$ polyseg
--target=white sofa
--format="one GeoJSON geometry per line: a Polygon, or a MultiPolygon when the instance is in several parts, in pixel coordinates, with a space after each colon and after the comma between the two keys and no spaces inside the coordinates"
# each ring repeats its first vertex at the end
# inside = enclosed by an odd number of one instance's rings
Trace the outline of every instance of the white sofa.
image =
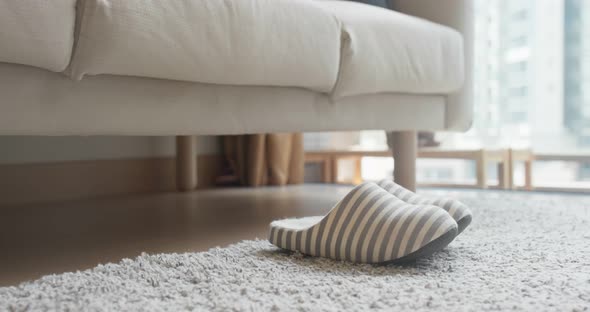
{"type": "Polygon", "coordinates": [[[214,135],[280,132],[379,129],[394,132],[397,179],[412,189],[414,181],[415,130],[465,130],[471,125],[471,52],[472,14],[469,0],[394,0],[394,11],[347,1],[305,0],[167,0],[0,0],[0,135],[178,135],[179,189],[192,189],[196,183],[193,135],[214,135]]]}

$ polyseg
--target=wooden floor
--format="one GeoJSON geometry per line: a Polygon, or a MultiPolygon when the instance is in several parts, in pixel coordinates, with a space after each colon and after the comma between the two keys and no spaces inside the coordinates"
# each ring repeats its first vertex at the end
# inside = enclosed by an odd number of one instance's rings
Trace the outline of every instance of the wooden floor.
{"type": "Polygon", "coordinates": [[[10,207],[0,207],[0,286],[12,285],[44,275],[91,268],[100,263],[117,262],[123,258],[134,257],[143,252],[152,253],[202,251],[217,246],[223,246],[246,239],[265,238],[269,222],[282,217],[323,215],[351,189],[347,186],[321,185],[306,185],[280,188],[247,189],[243,188],[200,191],[189,193],[171,193],[136,195],[122,197],[10,207]]]}

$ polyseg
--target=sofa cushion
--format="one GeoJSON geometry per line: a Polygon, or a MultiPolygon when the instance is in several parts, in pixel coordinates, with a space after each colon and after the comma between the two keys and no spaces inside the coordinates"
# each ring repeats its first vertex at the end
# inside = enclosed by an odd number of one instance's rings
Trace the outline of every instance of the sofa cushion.
{"type": "Polygon", "coordinates": [[[85,0],[81,9],[82,20],[79,37],[71,68],[71,76],[79,80],[86,74],[109,74],[147,77],[227,85],[280,86],[301,87],[327,93],[333,89],[338,73],[341,28],[339,22],[330,14],[318,7],[316,1],[304,0],[260,0],[238,1],[204,0],[85,0]]]}
{"type": "Polygon", "coordinates": [[[0,4],[0,62],[30,65],[58,72],[65,69],[70,60],[74,37],[75,13],[76,0],[2,0],[0,4]]]}
{"type": "Polygon", "coordinates": [[[431,94],[444,94],[455,91],[461,87],[464,79],[464,61],[462,36],[453,29],[424,20],[389,10],[356,2],[342,1],[315,1],[342,22],[343,32],[342,62],[338,82],[334,91],[335,97],[387,92],[431,94]]]}

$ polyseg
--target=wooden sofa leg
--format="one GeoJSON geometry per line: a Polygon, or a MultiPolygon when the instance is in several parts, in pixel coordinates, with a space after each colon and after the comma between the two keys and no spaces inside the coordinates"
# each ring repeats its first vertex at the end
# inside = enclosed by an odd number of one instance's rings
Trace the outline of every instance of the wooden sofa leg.
{"type": "Polygon", "coordinates": [[[197,185],[197,172],[196,149],[196,140],[195,136],[176,136],[176,186],[178,191],[187,192],[195,189],[197,185]]]}
{"type": "Polygon", "coordinates": [[[416,191],[416,169],[417,147],[417,133],[414,131],[399,131],[390,133],[390,145],[393,151],[393,156],[395,164],[394,173],[394,181],[399,184],[412,191],[416,191]]]}

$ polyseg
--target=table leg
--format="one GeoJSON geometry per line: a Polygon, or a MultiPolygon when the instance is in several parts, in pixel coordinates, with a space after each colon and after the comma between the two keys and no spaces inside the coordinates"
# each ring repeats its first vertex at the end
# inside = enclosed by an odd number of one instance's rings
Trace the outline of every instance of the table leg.
{"type": "Polygon", "coordinates": [[[515,189],[514,178],[514,162],[515,162],[513,149],[509,148],[507,152],[507,157],[508,175],[508,189],[515,189]]]}
{"type": "Polygon", "coordinates": [[[498,163],[498,182],[499,180],[498,186],[502,189],[508,189],[509,187],[509,167],[507,164],[507,159],[503,159],[502,161],[498,163]]]}
{"type": "Polygon", "coordinates": [[[335,157],[332,157],[330,161],[331,173],[331,183],[338,184],[338,170],[339,158],[334,156],[335,157]]]}
{"type": "Polygon", "coordinates": [[[358,184],[362,183],[362,157],[358,156],[354,158],[354,184],[358,184]]]}
{"type": "Polygon", "coordinates": [[[525,168],[525,189],[529,191],[530,191],[533,189],[532,182],[532,160],[530,156],[525,162],[524,164],[525,168]]]}
{"type": "Polygon", "coordinates": [[[330,157],[328,156],[323,156],[320,163],[321,165],[322,183],[331,183],[331,164],[330,157]]]}
{"type": "Polygon", "coordinates": [[[486,189],[487,187],[487,176],[486,171],[487,165],[485,152],[482,148],[477,154],[476,159],[476,169],[477,187],[482,189],[486,189]]]}

